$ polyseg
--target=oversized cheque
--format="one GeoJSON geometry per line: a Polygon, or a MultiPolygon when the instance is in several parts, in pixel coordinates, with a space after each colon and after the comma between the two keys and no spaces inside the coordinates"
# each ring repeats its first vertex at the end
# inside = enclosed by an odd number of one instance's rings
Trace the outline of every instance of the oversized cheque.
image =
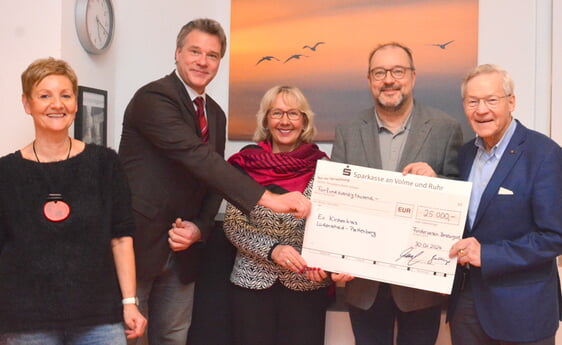
{"type": "Polygon", "coordinates": [[[318,161],[312,193],[312,212],[307,220],[302,254],[310,267],[320,267],[328,271],[349,273],[353,276],[443,293],[450,294],[455,273],[456,259],[450,259],[448,253],[452,244],[462,238],[472,183],[460,181],[411,175],[326,161],[318,161]]]}

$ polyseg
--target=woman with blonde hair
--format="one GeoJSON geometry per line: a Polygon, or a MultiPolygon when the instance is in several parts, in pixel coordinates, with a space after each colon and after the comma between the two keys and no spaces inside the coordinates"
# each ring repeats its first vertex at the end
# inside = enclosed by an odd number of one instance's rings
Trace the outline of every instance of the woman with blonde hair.
{"type": "MultiPolygon", "coordinates": [[[[328,287],[331,283],[326,273],[319,269],[309,268],[300,254],[303,240],[305,221],[288,214],[279,214],[257,205],[248,217],[229,203],[226,210],[224,225],[225,234],[238,250],[230,280],[234,284],[233,297],[234,344],[241,345],[265,344],[320,345],[324,344],[324,329],[326,308],[329,301],[328,287]]],[[[277,193],[299,191],[309,198],[317,160],[329,158],[312,142],[315,136],[314,115],[306,99],[298,88],[287,86],[276,86],[267,91],[263,97],[257,115],[257,128],[253,137],[258,145],[249,145],[228,160],[268,189],[277,193]]]]}

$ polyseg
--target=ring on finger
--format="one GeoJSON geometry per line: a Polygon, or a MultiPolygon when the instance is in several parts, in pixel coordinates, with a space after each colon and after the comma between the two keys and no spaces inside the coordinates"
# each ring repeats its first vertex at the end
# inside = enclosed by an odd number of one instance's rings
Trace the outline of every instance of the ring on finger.
{"type": "Polygon", "coordinates": [[[291,261],[288,259],[285,261],[287,265],[291,264],[291,261]]]}
{"type": "Polygon", "coordinates": [[[459,252],[459,256],[464,256],[466,253],[464,249],[460,249],[459,252]]]}

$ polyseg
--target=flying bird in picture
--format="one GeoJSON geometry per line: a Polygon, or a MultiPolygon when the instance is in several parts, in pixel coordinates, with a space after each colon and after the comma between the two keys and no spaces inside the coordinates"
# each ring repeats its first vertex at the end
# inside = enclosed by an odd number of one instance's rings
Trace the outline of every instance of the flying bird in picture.
{"type": "Polygon", "coordinates": [[[303,49],[307,48],[310,49],[312,51],[316,51],[317,47],[322,44],[325,44],[325,42],[318,42],[316,43],[312,46],[306,45],[301,48],[303,49]]]}
{"type": "Polygon", "coordinates": [[[284,61],[284,63],[287,63],[289,60],[294,59],[300,59],[302,57],[308,57],[308,56],[301,54],[295,54],[291,56],[284,61]]]}
{"type": "Polygon", "coordinates": [[[265,56],[261,58],[256,64],[257,65],[264,61],[271,61],[273,59],[279,61],[280,61],[279,59],[273,56],[265,56]]]}
{"type": "Polygon", "coordinates": [[[429,44],[432,46],[436,46],[442,49],[445,49],[447,46],[448,45],[455,41],[453,40],[450,41],[442,44],[429,44]]]}

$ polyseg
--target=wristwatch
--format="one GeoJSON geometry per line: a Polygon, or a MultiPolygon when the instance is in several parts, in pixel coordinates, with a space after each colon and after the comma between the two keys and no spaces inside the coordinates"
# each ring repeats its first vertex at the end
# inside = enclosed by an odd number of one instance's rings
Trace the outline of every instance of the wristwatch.
{"type": "Polygon", "coordinates": [[[139,301],[138,297],[129,297],[131,298],[126,298],[122,299],[122,303],[123,305],[130,304],[134,304],[138,306],[139,305],[139,301]]]}

